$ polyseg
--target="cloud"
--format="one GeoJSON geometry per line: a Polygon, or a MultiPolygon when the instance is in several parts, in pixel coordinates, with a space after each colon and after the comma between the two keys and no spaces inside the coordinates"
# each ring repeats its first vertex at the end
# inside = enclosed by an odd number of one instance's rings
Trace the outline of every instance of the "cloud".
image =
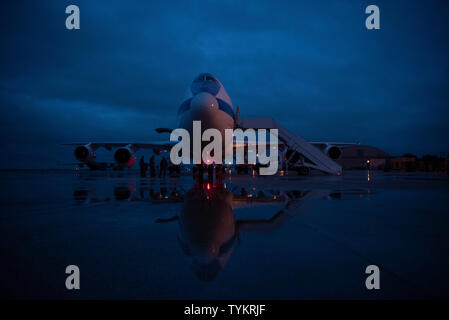
{"type": "Polygon", "coordinates": [[[205,71],[215,74],[223,82],[235,105],[241,106],[243,116],[271,116],[297,134],[313,140],[337,140],[358,141],[383,148],[394,155],[405,152],[432,153],[448,150],[447,135],[449,61],[447,60],[449,11],[446,2],[432,1],[425,5],[396,1],[381,4],[381,31],[369,31],[364,28],[364,9],[369,1],[324,1],[289,3],[270,1],[179,1],[161,2],[139,1],[131,5],[121,1],[77,1],[81,11],[81,29],[73,32],[65,29],[65,8],[70,2],[10,1],[2,11],[0,26],[3,31],[0,74],[1,124],[2,141],[35,141],[52,142],[59,139],[82,140],[90,137],[120,140],[126,138],[140,140],[155,138],[153,128],[161,126],[176,126],[176,112],[186,89],[196,74],[205,71]]]}

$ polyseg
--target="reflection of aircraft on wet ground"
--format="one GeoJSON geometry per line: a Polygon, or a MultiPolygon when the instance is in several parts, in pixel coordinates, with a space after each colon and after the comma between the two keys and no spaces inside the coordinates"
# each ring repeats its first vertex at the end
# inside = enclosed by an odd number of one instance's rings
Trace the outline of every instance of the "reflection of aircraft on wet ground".
{"type": "Polygon", "coordinates": [[[304,205],[308,200],[325,199],[342,199],[342,192],[330,192],[325,190],[305,191],[295,190],[284,192],[275,191],[267,192],[260,191],[255,194],[247,194],[245,189],[239,194],[235,194],[222,186],[210,188],[206,184],[201,187],[197,186],[186,193],[181,211],[177,216],[155,220],[160,223],[177,221],[179,225],[178,242],[189,261],[194,274],[202,281],[209,281],[215,279],[225,266],[233,251],[236,242],[241,243],[241,237],[243,233],[258,233],[265,234],[274,232],[296,215],[304,213],[307,209],[304,205]],[[255,204],[275,204],[279,202],[283,204],[283,208],[267,219],[261,219],[257,217],[253,219],[237,219],[234,213],[235,204],[251,206],[255,204]]]}
{"type": "MultiPolygon", "coordinates": [[[[308,142],[304,139],[291,133],[270,118],[239,119],[239,107],[235,112],[230,98],[220,81],[209,73],[201,73],[192,83],[183,102],[178,111],[179,127],[188,130],[192,138],[192,127],[193,121],[201,121],[201,133],[210,128],[218,129],[224,139],[226,129],[240,128],[245,129],[278,129],[280,168],[289,168],[296,171],[300,174],[307,174],[312,168],[330,174],[341,174],[341,167],[334,160],[341,156],[341,148],[350,144],[334,142],[308,142]]],[[[95,151],[102,146],[108,150],[116,149],[114,155],[115,163],[114,168],[124,168],[131,167],[136,161],[135,152],[140,149],[151,149],[154,153],[159,154],[163,151],[169,151],[176,142],[167,140],[160,142],[105,142],[75,143],[65,144],[77,146],[73,154],[81,165],[85,164],[92,169],[106,169],[112,165],[96,162],[96,156],[95,151]]],[[[155,131],[170,133],[173,129],[159,128],[155,131]]],[[[226,146],[223,140],[222,146],[226,146]]]]}
{"type": "Polygon", "coordinates": [[[192,270],[199,279],[205,281],[213,280],[221,271],[231,256],[236,240],[240,243],[240,237],[243,232],[266,232],[275,229],[290,217],[281,210],[269,219],[236,220],[233,209],[233,201],[234,193],[220,186],[211,188],[206,187],[194,187],[185,194],[183,206],[179,215],[165,219],[156,219],[158,223],[178,221],[179,227],[178,242],[184,253],[190,261],[192,270]]]}
{"type": "Polygon", "coordinates": [[[248,194],[244,191],[240,194],[236,194],[220,186],[212,188],[203,187],[195,187],[185,194],[182,210],[177,216],[155,220],[160,223],[178,221],[179,225],[178,241],[184,253],[188,258],[194,273],[200,280],[207,281],[212,280],[221,272],[231,255],[236,241],[240,244],[242,233],[258,233],[267,234],[275,231],[297,214],[307,211],[303,205],[307,200],[320,199],[341,199],[341,192],[329,192],[320,190],[314,191],[304,191],[294,190],[283,193],[277,192],[267,195],[260,190],[256,195],[248,194]],[[242,202],[248,205],[282,202],[286,206],[268,219],[236,219],[233,209],[237,202],[241,206],[242,202]]]}
{"type": "MultiPolygon", "coordinates": [[[[73,191],[73,199],[79,204],[84,204],[114,201],[148,202],[152,204],[178,203],[184,202],[186,193],[183,187],[174,185],[170,186],[165,184],[155,185],[150,185],[141,181],[132,179],[126,182],[122,181],[115,185],[111,193],[102,194],[94,187],[79,187],[73,191]]],[[[371,194],[371,190],[359,189],[350,189],[334,190],[324,189],[302,190],[276,190],[271,188],[263,190],[255,187],[249,188],[233,186],[230,182],[225,182],[225,189],[229,190],[233,194],[232,203],[234,207],[243,207],[247,205],[256,205],[285,204],[286,207],[290,207],[298,200],[308,200],[327,199],[334,200],[347,199],[353,196],[359,198],[371,194]]],[[[217,189],[217,184],[204,183],[204,189],[217,189]]]]}
{"type": "MultiPolygon", "coordinates": [[[[178,242],[184,253],[189,259],[194,273],[201,280],[206,281],[214,279],[222,270],[232,254],[236,242],[241,243],[241,234],[246,233],[272,233],[296,215],[303,213],[308,209],[303,205],[309,200],[324,199],[341,199],[346,191],[312,190],[290,190],[284,191],[252,189],[248,191],[244,188],[233,187],[228,184],[229,189],[225,187],[225,184],[213,185],[206,183],[198,185],[186,192],[175,187],[170,190],[164,185],[156,193],[155,188],[136,189],[135,185],[127,183],[114,188],[114,196],[116,200],[143,201],[160,204],[164,203],[183,202],[180,214],[171,217],[155,219],[159,223],[178,222],[179,226],[178,242]],[[242,208],[246,206],[263,205],[279,205],[283,207],[269,218],[237,219],[234,213],[234,207],[242,208]]],[[[95,191],[77,190],[73,193],[75,200],[86,203],[89,194],[95,194],[95,191]]],[[[370,190],[350,190],[348,194],[364,192],[369,194],[370,190]]],[[[102,201],[94,198],[92,202],[102,201]]],[[[103,201],[110,201],[109,197],[103,201]]]]}

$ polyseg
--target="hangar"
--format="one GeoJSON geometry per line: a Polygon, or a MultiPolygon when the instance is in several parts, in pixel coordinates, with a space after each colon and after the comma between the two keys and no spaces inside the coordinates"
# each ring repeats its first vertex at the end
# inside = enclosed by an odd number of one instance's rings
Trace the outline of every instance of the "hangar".
{"type": "Polygon", "coordinates": [[[336,162],[341,165],[343,169],[366,169],[364,168],[377,169],[382,170],[389,166],[390,155],[384,151],[378,148],[366,145],[355,145],[343,148],[342,149],[342,155],[336,162]]]}

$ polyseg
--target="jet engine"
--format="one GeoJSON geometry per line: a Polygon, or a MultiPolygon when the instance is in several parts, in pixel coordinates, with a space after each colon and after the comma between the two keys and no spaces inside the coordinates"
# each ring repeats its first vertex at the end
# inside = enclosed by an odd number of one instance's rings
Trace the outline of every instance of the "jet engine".
{"type": "Polygon", "coordinates": [[[136,159],[133,148],[130,146],[126,146],[128,147],[124,147],[117,149],[114,155],[114,158],[118,165],[122,167],[130,167],[135,163],[136,159]]]}
{"type": "Polygon", "coordinates": [[[338,147],[334,145],[327,145],[323,151],[324,151],[324,153],[328,155],[331,159],[336,160],[340,158],[342,154],[342,150],[338,147]]]}
{"type": "Polygon", "coordinates": [[[95,150],[91,145],[90,143],[85,145],[76,147],[74,154],[75,157],[78,161],[86,163],[91,162],[95,159],[95,150]]]}

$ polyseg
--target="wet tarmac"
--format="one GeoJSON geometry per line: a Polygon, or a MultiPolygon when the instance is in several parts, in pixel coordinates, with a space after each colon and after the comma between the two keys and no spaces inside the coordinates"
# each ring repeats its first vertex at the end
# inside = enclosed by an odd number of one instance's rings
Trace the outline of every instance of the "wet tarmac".
{"type": "Polygon", "coordinates": [[[412,173],[346,172],[343,176],[273,177],[231,176],[218,183],[195,187],[193,177],[165,178],[140,178],[137,172],[37,171],[0,171],[1,209],[0,287],[2,298],[125,299],[367,299],[448,298],[449,211],[448,207],[449,183],[447,176],[412,173]],[[81,290],[65,289],[65,267],[74,264],[81,269],[81,290]],[[367,290],[365,286],[365,267],[373,264],[380,267],[380,290],[367,290]]]}

